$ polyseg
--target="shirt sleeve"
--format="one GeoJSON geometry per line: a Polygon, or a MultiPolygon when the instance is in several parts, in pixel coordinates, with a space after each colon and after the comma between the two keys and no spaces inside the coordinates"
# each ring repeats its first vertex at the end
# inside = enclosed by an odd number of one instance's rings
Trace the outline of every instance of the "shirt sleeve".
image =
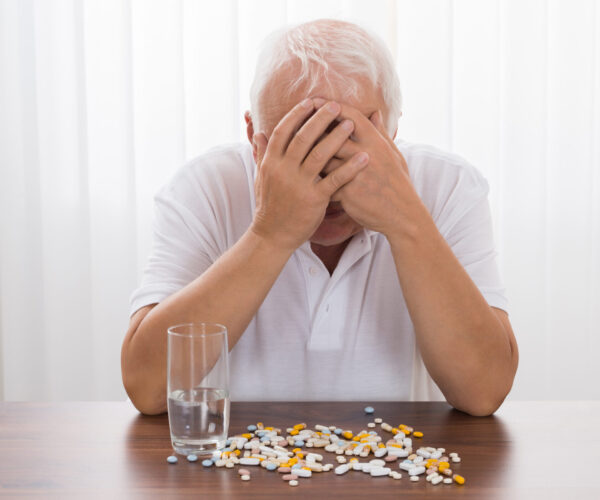
{"type": "Polygon", "coordinates": [[[495,248],[491,213],[487,196],[488,190],[486,182],[485,189],[476,199],[467,206],[461,215],[445,236],[447,242],[456,256],[480,291],[490,306],[508,311],[508,302],[505,289],[499,273],[495,248]]]}
{"type": "Polygon", "coordinates": [[[187,285],[204,272],[218,257],[219,251],[217,243],[209,230],[185,205],[178,201],[174,192],[167,187],[162,190],[155,198],[153,241],[152,251],[142,277],[141,285],[133,292],[130,301],[130,314],[132,315],[140,308],[150,304],[158,303],[187,285]]]}

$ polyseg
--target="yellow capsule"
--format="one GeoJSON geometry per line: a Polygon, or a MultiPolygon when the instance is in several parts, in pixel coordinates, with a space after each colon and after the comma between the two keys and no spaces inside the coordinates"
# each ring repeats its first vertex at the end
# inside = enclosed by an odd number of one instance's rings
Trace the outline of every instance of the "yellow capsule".
{"type": "Polygon", "coordinates": [[[360,443],[367,443],[369,441],[368,438],[362,438],[364,439],[360,439],[360,443]]]}
{"type": "Polygon", "coordinates": [[[408,429],[404,428],[400,430],[407,436],[410,435],[410,431],[408,429]]]}
{"type": "Polygon", "coordinates": [[[351,439],[354,439],[352,440],[357,442],[361,439],[360,436],[356,435],[358,436],[355,436],[351,439]]]}
{"type": "Polygon", "coordinates": [[[304,429],[306,427],[305,424],[301,423],[302,424],[297,424],[293,426],[293,429],[300,430],[304,429]]]}
{"type": "Polygon", "coordinates": [[[241,436],[247,439],[251,439],[252,438],[252,434],[246,433],[242,434],[241,435],[241,436]]]}
{"type": "Polygon", "coordinates": [[[305,470],[310,470],[308,471],[312,470],[308,467],[300,467],[305,470]]]}
{"type": "Polygon", "coordinates": [[[400,431],[397,428],[392,428],[391,432],[393,432],[391,433],[395,435],[400,431]]]}
{"type": "Polygon", "coordinates": [[[457,474],[456,473],[453,477],[454,481],[459,484],[461,485],[465,483],[465,478],[457,474]]]}
{"type": "Polygon", "coordinates": [[[303,459],[304,457],[304,453],[300,452],[296,453],[296,454],[299,459],[303,459]]]}
{"type": "Polygon", "coordinates": [[[346,431],[342,433],[342,434],[345,439],[352,439],[353,435],[351,431],[346,431]]]}
{"type": "Polygon", "coordinates": [[[419,431],[415,431],[414,433],[413,431],[413,436],[418,438],[422,438],[423,437],[423,433],[419,431]]]}
{"type": "Polygon", "coordinates": [[[293,453],[297,453],[301,451],[301,448],[294,448],[292,451],[293,453]]]}
{"type": "Polygon", "coordinates": [[[290,435],[294,436],[299,434],[299,431],[297,429],[293,429],[290,433],[290,435]]]}
{"type": "Polygon", "coordinates": [[[271,431],[275,429],[272,427],[265,427],[264,431],[265,430],[271,431]]]}
{"type": "Polygon", "coordinates": [[[401,424],[397,427],[400,429],[401,429],[401,430],[406,428],[407,426],[405,424],[401,424]]]}
{"type": "Polygon", "coordinates": [[[349,460],[350,463],[358,461],[358,458],[354,457],[349,460]]]}
{"type": "Polygon", "coordinates": [[[382,443],[379,443],[378,446],[380,448],[384,448],[387,446],[382,443]]]}
{"type": "Polygon", "coordinates": [[[447,462],[440,462],[438,465],[439,470],[441,471],[445,469],[449,468],[450,464],[447,462]]]}
{"type": "Polygon", "coordinates": [[[395,443],[391,443],[387,445],[390,447],[399,448],[400,448],[404,447],[400,444],[395,443]]]}
{"type": "Polygon", "coordinates": [[[237,450],[234,450],[234,452],[236,456],[240,456],[241,452],[239,449],[235,449],[237,450]]]}
{"type": "Polygon", "coordinates": [[[288,462],[291,464],[294,464],[298,462],[298,458],[297,457],[294,457],[290,458],[288,462]]]}

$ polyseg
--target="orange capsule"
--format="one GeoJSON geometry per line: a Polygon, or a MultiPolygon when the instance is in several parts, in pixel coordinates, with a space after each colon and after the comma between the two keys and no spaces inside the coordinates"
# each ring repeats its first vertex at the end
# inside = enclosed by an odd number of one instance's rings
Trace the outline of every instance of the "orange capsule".
{"type": "Polygon", "coordinates": [[[461,485],[465,483],[465,478],[457,474],[454,474],[453,478],[455,482],[461,485]]]}
{"type": "Polygon", "coordinates": [[[422,438],[423,437],[423,433],[419,431],[415,431],[414,433],[413,431],[413,436],[418,438],[422,438]]]}

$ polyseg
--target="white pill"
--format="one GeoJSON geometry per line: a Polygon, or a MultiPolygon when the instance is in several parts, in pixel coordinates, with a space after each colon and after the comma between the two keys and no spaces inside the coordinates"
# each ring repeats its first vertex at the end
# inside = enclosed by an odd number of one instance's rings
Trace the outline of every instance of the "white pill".
{"type": "Polygon", "coordinates": [[[372,467],[370,471],[370,475],[373,477],[388,476],[391,471],[391,469],[386,467],[372,467]]]}
{"type": "Polygon", "coordinates": [[[426,450],[422,448],[419,448],[416,453],[418,455],[424,458],[428,458],[427,459],[431,458],[431,453],[426,450]]]}
{"type": "Polygon", "coordinates": [[[376,424],[373,422],[369,422],[367,425],[368,428],[372,428],[376,427],[376,424]]]}
{"type": "Polygon", "coordinates": [[[408,454],[408,450],[400,448],[391,447],[387,449],[387,451],[388,455],[397,457],[402,458],[408,457],[409,453],[408,454]]]}
{"type": "Polygon", "coordinates": [[[370,460],[369,463],[371,466],[378,467],[384,467],[386,463],[384,460],[376,459],[372,459],[374,460],[370,460]]]}
{"type": "Polygon", "coordinates": [[[442,455],[443,454],[439,451],[435,451],[431,453],[431,458],[434,459],[439,459],[442,455]]]}
{"type": "Polygon", "coordinates": [[[343,464],[347,462],[347,459],[343,456],[336,456],[336,459],[338,463],[343,464]]]}
{"type": "Polygon", "coordinates": [[[350,464],[349,464],[345,463],[347,464],[342,464],[338,466],[334,469],[335,474],[340,475],[344,474],[350,470],[350,464]]]}
{"type": "Polygon", "coordinates": [[[306,460],[309,461],[321,461],[323,460],[323,456],[320,454],[314,453],[310,453],[306,455],[306,460]]]}
{"type": "Polygon", "coordinates": [[[288,484],[291,486],[298,486],[298,484],[299,484],[297,480],[290,480],[288,484]]]}
{"type": "Polygon", "coordinates": [[[408,473],[410,475],[419,475],[425,473],[426,470],[424,466],[415,466],[415,467],[409,470],[408,473]]]}
{"type": "Polygon", "coordinates": [[[451,458],[452,462],[455,463],[459,463],[461,462],[461,458],[459,456],[455,456],[451,458]]]}
{"type": "Polygon", "coordinates": [[[403,462],[401,464],[400,462],[399,468],[405,470],[405,471],[409,471],[417,466],[413,463],[409,463],[403,462]]]}
{"type": "Polygon", "coordinates": [[[250,475],[242,475],[241,478],[241,480],[245,481],[249,481],[250,479],[250,475]]]}
{"type": "Polygon", "coordinates": [[[292,473],[298,476],[299,477],[307,478],[312,476],[312,472],[313,471],[300,468],[295,468],[297,469],[293,469],[292,473]]]}
{"type": "Polygon", "coordinates": [[[413,476],[410,476],[410,480],[414,482],[419,481],[419,476],[415,476],[417,475],[413,476]]]}
{"type": "Polygon", "coordinates": [[[444,485],[445,484],[451,484],[453,483],[453,479],[449,477],[445,478],[443,480],[444,485]]]}
{"type": "Polygon", "coordinates": [[[362,472],[366,473],[370,473],[370,472],[373,467],[371,464],[367,463],[363,463],[362,466],[362,472]]]}
{"type": "Polygon", "coordinates": [[[333,467],[333,464],[329,463],[324,466],[322,470],[326,472],[330,471],[333,467]]]}
{"type": "Polygon", "coordinates": [[[394,471],[392,475],[393,479],[398,480],[402,478],[402,474],[394,471]]]}
{"type": "Polygon", "coordinates": [[[234,467],[234,463],[231,461],[227,461],[225,465],[226,468],[232,468],[234,467]]]}
{"type": "Polygon", "coordinates": [[[387,453],[387,449],[385,448],[379,448],[374,452],[374,456],[378,458],[385,456],[387,453]]]}
{"type": "Polygon", "coordinates": [[[439,476],[434,477],[431,481],[432,484],[436,485],[442,482],[443,481],[443,477],[438,475],[439,476]]]}
{"type": "Polygon", "coordinates": [[[255,458],[243,457],[245,458],[241,458],[239,462],[242,465],[258,465],[260,464],[260,460],[259,458],[255,458]]]}
{"type": "Polygon", "coordinates": [[[382,419],[378,417],[379,418],[375,418],[374,421],[376,424],[380,424],[382,423],[382,419]]]}
{"type": "Polygon", "coordinates": [[[366,464],[356,461],[354,462],[352,462],[352,469],[356,471],[360,471],[364,468],[362,467],[366,464]]]}

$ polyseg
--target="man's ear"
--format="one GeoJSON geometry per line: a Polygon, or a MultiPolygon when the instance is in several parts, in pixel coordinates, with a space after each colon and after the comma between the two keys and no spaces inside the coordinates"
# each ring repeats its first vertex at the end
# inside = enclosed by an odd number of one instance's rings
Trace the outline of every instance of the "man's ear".
{"type": "Polygon", "coordinates": [[[254,126],[252,118],[249,110],[244,113],[244,117],[246,124],[247,137],[252,147],[253,155],[255,162],[257,162],[257,147],[256,143],[254,139],[254,126]]]}

